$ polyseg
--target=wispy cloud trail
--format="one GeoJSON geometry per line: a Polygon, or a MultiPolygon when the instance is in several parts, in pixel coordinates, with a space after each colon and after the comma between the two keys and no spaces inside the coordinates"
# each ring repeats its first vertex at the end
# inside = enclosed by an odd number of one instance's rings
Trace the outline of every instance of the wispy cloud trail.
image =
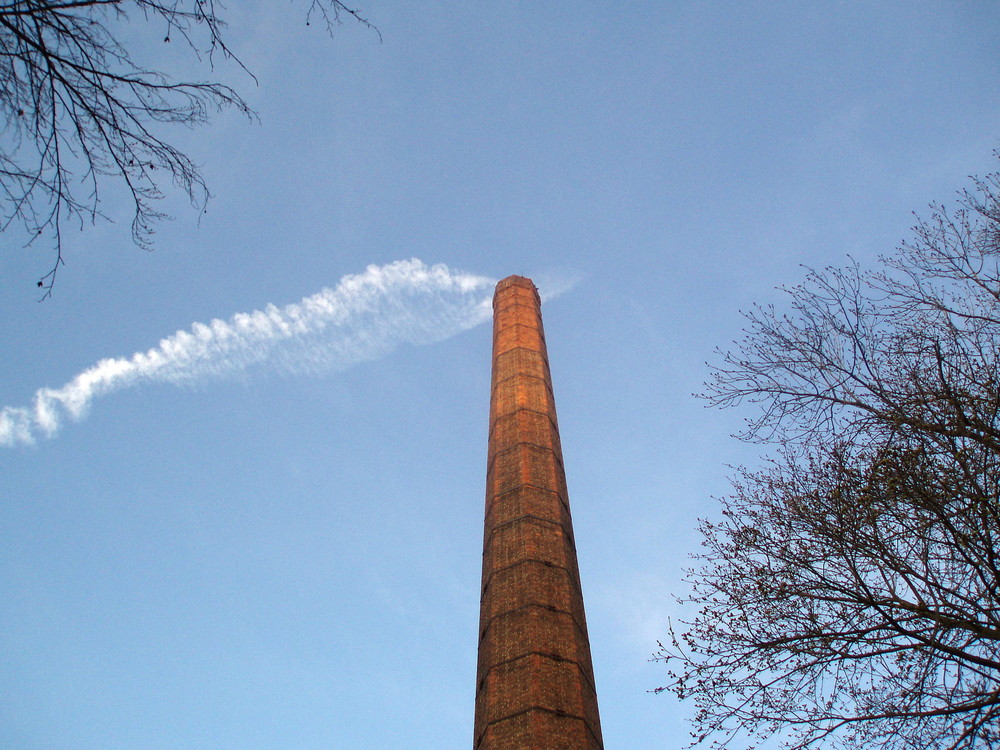
{"type": "Polygon", "coordinates": [[[67,417],[76,421],[85,415],[94,398],[145,382],[190,383],[229,376],[261,366],[291,372],[341,370],[364,361],[381,357],[403,343],[426,344],[443,340],[491,318],[492,279],[449,269],[443,264],[428,266],[416,258],[380,266],[370,266],[362,273],[344,276],[336,286],[280,308],[270,304],[262,310],[237,314],[226,321],[215,319],[208,323],[197,323],[164,339],[156,347],[125,358],[103,359],[59,388],[38,388],[31,406],[0,408],[0,445],[32,444],[39,437],[53,437],[67,417]]]}

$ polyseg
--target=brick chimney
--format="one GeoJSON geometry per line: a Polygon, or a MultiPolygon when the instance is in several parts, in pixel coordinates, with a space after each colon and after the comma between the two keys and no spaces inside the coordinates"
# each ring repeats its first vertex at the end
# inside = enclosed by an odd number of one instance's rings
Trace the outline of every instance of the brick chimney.
{"type": "Polygon", "coordinates": [[[530,279],[513,275],[497,283],[494,299],[493,357],[474,746],[475,750],[599,750],[603,748],[587,629],[538,293],[530,279]]]}

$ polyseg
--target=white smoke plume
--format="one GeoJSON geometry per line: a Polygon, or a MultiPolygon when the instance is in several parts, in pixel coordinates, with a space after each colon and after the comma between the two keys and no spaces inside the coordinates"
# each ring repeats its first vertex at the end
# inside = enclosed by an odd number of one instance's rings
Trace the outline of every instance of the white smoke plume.
{"type": "Polygon", "coordinates": [[[94,398],[145,382],[187,383],[237,374],[261,364],[289,372],[339,370],[382,356],[403,343],[426,344],[441,341],[490,319],[493,279],[452,270],[442,264],[428,266],[416,258],[368,268],[362,273],[343,277],[336,286],[280,308],[270,304],[262,310],[237,314],[229,319],[193,324],[190,330],[181,330],[162,340],[156,347],[125,358],[103,359],[59,388],[38,388],[31,406],[0,408],[0,445],[32,444],[40,436],[53,437],[66,418],[82,419],[94,398]]]}

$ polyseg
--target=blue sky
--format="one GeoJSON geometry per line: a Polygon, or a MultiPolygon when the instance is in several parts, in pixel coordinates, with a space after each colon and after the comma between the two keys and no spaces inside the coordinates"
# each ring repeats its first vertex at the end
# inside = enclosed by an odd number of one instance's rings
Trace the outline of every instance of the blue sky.
{"type": "MultiPolygon", "coordinates": [[[[174,195],[151,254],[131,246],[122,196],[107,195],[116,222],[69,232],[65,265],[52,299],[37,305],[35,283],[51,259],[6,243],[0,258],[0,406],[27,407],[40,387],[58,388],[101,360],[144,352],[191,324],[297,302],[366,269],[411,258],[492,279],[522,273],[549,290],[575,283],[543,308],[607,748],[678,747],[688,738],[683,706],[646,692],[663,682],[662,666],[647,662],[676,607],[698,516],[711,516],[732,464],[755,462],[762,449],[729,438],[741,426],[738,412],[706,410],[695,398],[713,351],[740,336],[740,312],[755,302],[784,304],[775,287],[800,281],[804,266],[868,262],[893,248],[931,200],[949,201],[970,175],[995,170],[1000,136],[1000,7],[988,2],[432,3],[365,7],[384,38],[347,23],[329,40],[291,5],[246,1],[229,11],[230,40],[261,84],[222,64],[215,75],[243,88],[262,119],[258,126],[229,113],[175,138],[202,166],[215,197],[200,220],[174,195]]],[[[96,398],[83,420],[65,419],[54,437],[0,449],[0,746],[20,749],[175,748],[215,750],[467,747],[471,744],[489,380],[490,326],[482,323],[436,343],[407,344],[341,370],[296,361],[332,344],[320,338],[216,377],[198,373],[179,384],[146,379],[96,398]]]]}

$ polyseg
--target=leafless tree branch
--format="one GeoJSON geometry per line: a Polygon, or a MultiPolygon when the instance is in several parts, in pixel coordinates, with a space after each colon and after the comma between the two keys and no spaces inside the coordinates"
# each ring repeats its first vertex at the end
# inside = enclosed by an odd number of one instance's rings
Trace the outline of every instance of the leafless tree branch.
{"type": "MultiPolygon", "coordinates": [[[[236,90],[219,82],[175,81],[167,73],[144,67],[120,39],[128,23],[162,24],[165,44],[175,39],[211,67],[218,56],[248,70],[225,43],[222,0],[10,0],[0,3],[0,231],[23,229],[27,245],[49,244],[55,257],[50,269],[38,282],[44,298],[50,296],[63,259],[63,226],[68,219],[93,222],[101,216],[102,191],[110,184],[123,184],[132,200],[132,239],[139,247],[150,249],[156,224],[165,215],[155,207],[168,183],[184,192],[194,207],[202,210],[210,194],[196,163],[165,139],[165,125],[203,125],[212,111],[233,108],[252,119],[257,116],[236,90]]],[[[305,10],[307,22],[318,19],[329,32],[346,17],[377,31],[359,12],[335,0],[311,0],[305,10]]]]}
{"type": "Polygon", "coordinates": [[[1000,178],[996,175],[977,181],[955,211],[934,205],[930,219],[918,222],[912,239],[870,273],[855,265],[809,272],[803,284],[789,289],[790,313],[760,306],[747,314],[748,326],[736,349],[722,354],[706,397],[715,405],[757,404],[742,438],[779,445],[780,453],[764,471],[742,471],[724,504],[721,522],[702,522],[705,548],[690,576],[691,594],[684,600],[698,607],[698,615],[656,655],[671,671],[667,689],[695,703],[696,739],[726,747],[777,736],[791,749],[816,747],[973,750],[1000,746],[1000,270],[1000,178]]]}

